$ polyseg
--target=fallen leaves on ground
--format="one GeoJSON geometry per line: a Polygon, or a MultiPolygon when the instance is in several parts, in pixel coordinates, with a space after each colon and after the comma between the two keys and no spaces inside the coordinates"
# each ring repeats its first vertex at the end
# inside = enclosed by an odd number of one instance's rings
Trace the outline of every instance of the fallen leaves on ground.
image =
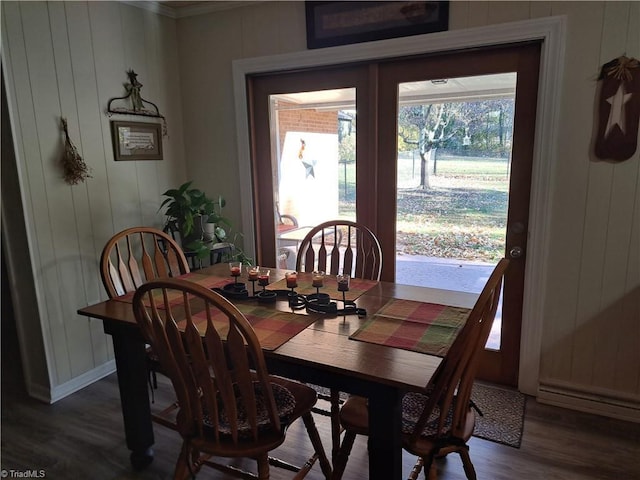
{"type": "MultiPolygon", "coordinates": [[[[462,259],[472,261],[494,262],[504,256],[504,234],[506,227],[508,192],[495,187],[495,184],[463,178],[431,177],[432,185],[429,189],[413,188],[398,189],[397,210],[397,220],[403,231],[398,231],[396,251],[400,254],[462,259]]],[[[355,198],[348,200],[341,198],[341,215],[355,215],[355,198]]]]}
{"type": "Polygon", "coordinates": [[[397,232],[397,253],[409,255],[419,255],[446,258],[454,258],[472,261],[495,261],[503,256],[504,247],[502,242],[491,239],[489,235],[473,233],[447,232],[434,235],[420,233],[397,232]]]}
{"type": "Polygon", "coordinates": [[[407,189],[398,191],[398,221],[416,225],[415,231],[397,231],[397,251],[402,254],[454,258],[477,261],[495,261],[504,255],[504,240],[495,237],[495,229],[504,231],[506,219],[507,193],[488,189],[460,188],[449,188],[441,186],[428,189],[407,189]],[[423,233],[424,230],[434,230],[438,233],[423,233]]]}

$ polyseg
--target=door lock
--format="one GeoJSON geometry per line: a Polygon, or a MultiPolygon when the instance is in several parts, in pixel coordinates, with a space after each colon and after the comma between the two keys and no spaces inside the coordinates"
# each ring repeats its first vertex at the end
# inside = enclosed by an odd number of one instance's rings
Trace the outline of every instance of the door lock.
{"type": "Polygon", "coordinates": [[[518,246],[514,246],[516,247],[511,248],[509,252],[510,257],[515,259],[516,258],[520,258],[523,254],[524,253],[522,247],[518,246]]]}

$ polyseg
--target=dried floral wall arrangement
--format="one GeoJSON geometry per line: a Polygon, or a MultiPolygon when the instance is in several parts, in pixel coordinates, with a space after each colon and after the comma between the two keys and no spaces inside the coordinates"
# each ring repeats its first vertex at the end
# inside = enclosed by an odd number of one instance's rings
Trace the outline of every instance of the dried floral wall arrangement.
{"type": "Polygon", "coordinates": [[[76,185],[79,183],[84,182],[87,178],[91,178],[88,167],[71,141],[68,133],[67,118],[61,118],[62,127],[65,135],[65,146],[62,161],[65,182],[71,185],[76,185]]]}

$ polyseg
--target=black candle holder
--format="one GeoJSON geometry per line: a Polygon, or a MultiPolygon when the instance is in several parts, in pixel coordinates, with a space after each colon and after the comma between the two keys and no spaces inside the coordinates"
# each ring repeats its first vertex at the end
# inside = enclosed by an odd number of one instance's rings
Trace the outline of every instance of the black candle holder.
{"type": "Polygon", "coordinates": [[[258,300],[259,303],[272,303],[276,301],[277,297],[277,293],[272,291],[268,291],[265,289],[261,290],[263,291],[257,293],[255,296],[258,300]]]}
{"type": "Polygon", "coordinates": [[[258,280],[258,285],[262,287],[262,291],[255,294],[255,297],[259,299],[257,300],[262,303],[271,303],[276,301],[277,295],[275,292],[267,291],[266,287],[270,282],[269,278],[270,270],[266,269],[260,269],[257,280],[258,280]]]}
{"type": "Polygon", "coordinates": [[[286,272],[285,275],[286,283],[286,287],[290,289],[290,296],[293,296],[295,293],[295,288],[298,286],[297,281],[297,272],[286,272]]]}
{"type": "Polygon", "coordinates": [[[325,293],[317,293],[306,296],[307,310],[323,313],[337,313],[337,306],[336,302],[331,301],[330,296],[325,293]]]}
{"type": "Polygon", "coordinates": [[[346,292],[349,291],[350,285],[350,275],[340,274],[336,276],[337,284],[337,288],[339,292],[342,292],[342,299],[345,311],[349,310],[349,306],[351,306],[355,309],[355,303],[352,302],[348,305],[346,298],[346,292]]]}
{"type": "Polygon", "coordinates": [[[256,293],[255,284],[258,279],[260,268],[259,266],[248,266],[247,269],[247,277],[249,282],[251,282],[252,286],[252,296],[254,296],[255,298],[256,293]]]}
{"type": "Polygon", "coordinates": [[[307,300],[305,296],[297,294],[292,288],[292,291],[287,293],[287,297],[289,305],[293,310],[298,310],[304,308],[306,308],[307,304],[307,300]]]}
{"type": "Polygon", "coordinates": [[[241,262],[237,262],[235,261],[233,262],[229,262],[230,274],[234,279],[234,284],[238,284],[238,278],[241,274],[241,271],[242,267],[241,262]]]}
{"type": "Polygon", "coordinates": [[[226,284],[222,289],[213,289],[224,296],[228,298],[235,299],[246,299],[249,295],[244,283],[238,282],[226,284]]]}
{"type": "Polygon", "coordinates": [[[320,288],[323,287],[325,273],[322,271],[316,271],[312,272],[312,287],[316,288],[316,296],[320,296],[320,288]]]}

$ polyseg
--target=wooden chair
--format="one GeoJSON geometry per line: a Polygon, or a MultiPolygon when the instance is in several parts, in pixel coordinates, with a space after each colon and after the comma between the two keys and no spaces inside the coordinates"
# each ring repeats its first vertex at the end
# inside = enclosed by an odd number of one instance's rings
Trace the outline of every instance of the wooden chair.
{"type": "MultiPolygon", "coordinates": [[[[475,411],[471,405],[471,393],[480,355],[488,339],[498,305],[503,277],[510,260],[502,259],[495,268],[482,291],[464,326],[423,391],[409,393],[404,396],[402,404],[402,440],[404,449],[421,458],[410,478],[415,480],[419,474],[422,464],[425,469],[425,478],[436,479],[436,471],[433,459],[456,451],[461,456],[466,476],[470,480],[476,480],[476,474],[469,455],[467,442],[473,432],[475,424],[475,411]]],[[[337,459],[334,463],[334,480],[341,479],[356,435],[368,435],[368,416],[367,399],[353,396],[346,401],[340,412],[340,420],[345,430],[345,436],[337,459]]]]}
{"type": "MultiPolygon", "coordinates": [[[[294,216],[287,214],[281,214],[280,211],[278,202],[276,202],[276,235],[278,238],[281,234],[298,228],[298,221],[294,216]]],[[[290,247],[283,246],[278,249],[277,259],[277,267],[281,269],[287,269],[288,260],[291,254],[296,252],[290,247]]]]}
{"type": "Polygon", "coordinates": [[[173,277],[188,273],[190,269],[186,257],[177,242],[168,234],[158,229],[151,227],[131,227],[116,234],[106,243],[101,256],[101,277],[109,298],[120,296],[134,291],[141,285],[147,281],[158,278],[173,277]]]}
{"type": "MultiPolygon", "coordinates": [[[[150,227],[132,227],[115,234],[106,244],[101,254],[100,269],[103,284],[109,297],[112,298],[133,292],[141,285],[147,281],[159,278],[179,276],[190,271],[188,262],[181,248],[173,238],[163,231],[150,227]]],[[[151,387],[157,388],[156,373],[161,371],[156,357],[151,348],[147,348],[147,357],[149,373],[149,382],[151,387]]]]}
{"type": "MultiPolygon", "coordinates": [[[[309,231],[300,244],[297,255],[296,264],[296,270],[310,272],[316,270],[335,275],[341,273],[348,274],[354,278],[361,278],[379,281],[382,267],[382,252],[379,241],[373,232],[367,227],[361,224],[346,220],[333,220],[319,224],[309,231]]],[[[340,392],[331,388],[329,396],[321,392],[320,397],[330,402],[330,411],[322,410],[315,410],[331,417],[332,443],[332,458],[334,462],[339,449],[342,430],[339,418],[341,399],[340,392]]],[[[324,389],[313,386],[320,392],[324,389]]]]}
{"type": "Polygon", "coordinates": [[[367,227],[361,224],[346,220],[332,220],[317,225],[307,234],[300,244],[297,255],[296,264],[296,271],[310,272],[316,270],[335,275],[339,273],[349,274],[352,278],[361,278],[375,280],[379,280],[382,268],[382,252],[379,241],[373,232],[367,227]]]}
{"type": "Polygon", "coordinates": [[[298,228],[298,223],[297,218],[293,216],[288,214],[281,214],[278,201],[276,204],[276,221],[277,233],[282,233],[289,230],[293,229],[298,228]]]}
{"type": "Polygon", "coordinates": [[[132,299],[136,320],[145,339],[152,346],[171,381],[178,399],[175,419],[183,444],[174,472],[174,479],[184,479],[197,473],[203,464],[230,473],[237,473],[246,478],[249,472],[241,472],[230,466],[212,462],[211,456],[227,458],[247,457],[257,460],[259,480],[269,478],[269,452],[284,443],[287,427],[295,420],[302,417],[316,454],[294,478],[304,478],[317,458],[326,478],[331,477],[331,467],[325,453],[310,411],[316,402],[316,394],[314,390],[300,383],[269,375],[258,338],[245,316],[224,297],[200,285],[181,279],[164,279],[150,282],[140,287],[132,299]],[[205,331],[204,336],[197,328],[196,323],[201,323],[205,331]]]}

